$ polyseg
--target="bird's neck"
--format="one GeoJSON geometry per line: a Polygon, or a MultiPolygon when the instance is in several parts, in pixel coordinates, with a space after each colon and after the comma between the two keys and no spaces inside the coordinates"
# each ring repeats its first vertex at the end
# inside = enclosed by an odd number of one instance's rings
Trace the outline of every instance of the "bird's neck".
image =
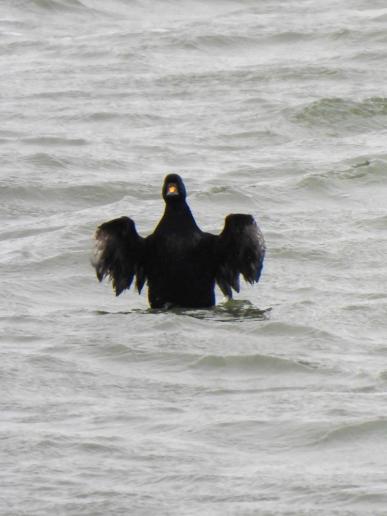
{"type": "Polygon", "coordinates": [[[162,218],[159,225],[160,229],[165,227],[170,232],[181,232],[194,231],[199,230],[194,218],[189,207],[185,201],[183,202],[170,202],[166,204],[165,210],[162,218]]]}

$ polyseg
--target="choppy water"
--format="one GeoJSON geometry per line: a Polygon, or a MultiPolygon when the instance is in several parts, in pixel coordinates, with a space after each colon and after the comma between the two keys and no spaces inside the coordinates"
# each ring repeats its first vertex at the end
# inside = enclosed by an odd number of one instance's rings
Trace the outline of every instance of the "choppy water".
{"type": "Polygon", "coordinates": [[[0,513],[4,515],[248,514],[271,515],[386,515],[387,497],[387,341],[386,253],[387,249],[387,10],[385,2],[296,0],[233,1],[3,0],[0,7],[0,104],[1,202],[0,263],[2,280],[0,370],[1,413],[0,436],[0,513]],[[206,230],[219,231],[228,212],[253,212],[265,234],[268,252],[261,284],[244,288],[234,303],[220,303],[213,311],[151,312],[144,297],[129,293],[115,299],[109,285],[98,285],[88,260],[95,225],[123,213],[133,217],[144,236],[153,229],[163,209],[159,193],[165,172],[179,172],[187,183],[190,204],[199,224],[206,230]]]}

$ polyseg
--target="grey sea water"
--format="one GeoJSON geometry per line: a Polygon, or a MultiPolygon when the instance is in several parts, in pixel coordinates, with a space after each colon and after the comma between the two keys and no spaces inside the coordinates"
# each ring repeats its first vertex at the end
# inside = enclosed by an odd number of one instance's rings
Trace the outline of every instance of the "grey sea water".
{"type": "Polygon", "coordinates": [[[75,0],[2,0],[0,7],[0,216],[1,317],[0,374],[0,515],[216,515],[385,515],[387,510],[387,293],[387,147],[387,8],[384,1],[250,0],[177,1],[75,0]],[[212,310],[151,312],[145,297],[130,291],[115,299],[109,284],[98,285],[89,261],[95,227],[110,218],[129,214],[143,235],[152,231],[162,213],[161,184],[166,172],[178,172],[185,179],[193,212],[201,228],[218,233],[228,212],[253,213],[265,235],[268,251],[262,280],[256,287],[244,286],[234,302],[225,303],[218,291],[218,306],[212,310]]]}

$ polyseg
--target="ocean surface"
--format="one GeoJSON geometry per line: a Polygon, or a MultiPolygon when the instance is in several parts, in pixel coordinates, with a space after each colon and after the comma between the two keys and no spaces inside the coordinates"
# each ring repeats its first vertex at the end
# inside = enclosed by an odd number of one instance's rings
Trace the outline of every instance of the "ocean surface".
{"type": "Polygon", "coordinates": [[[2,0],[0,6],[0,241],[1,305],[0,318],[0,516],[213,515],[387,515],[387,6],[385,1],[251,0],[2,0]],[[186,182],[189,203],[199,225],[207,231],[220,232],[228,212],[253,213],[266,238],[267,256],[260,284],[244,286],[233,302],[225,302],[219,290],[214,310],[151,311],[146,296],[131,291],[115,298],[109,283],[98,284],[90,262],[95,227],[121,214],[133,217],[142,236],[151,233],[163,211],[161,184],[166,173],[180,173],[186,182]]]}

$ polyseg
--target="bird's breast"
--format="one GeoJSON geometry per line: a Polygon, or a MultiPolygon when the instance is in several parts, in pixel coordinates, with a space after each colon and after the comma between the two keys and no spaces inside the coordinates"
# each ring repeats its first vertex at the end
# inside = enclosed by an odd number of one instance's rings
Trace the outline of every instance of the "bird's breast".
{"type": "Polygon", "coordinates": [[[207,269],[211,261],[208,250],[200,233],[193,232],[189,234],[169,233],[160,237],[153,239],[147,253],[148,269],[151,277],[153,274],[164,275],[179,275],[188,277],[194,274],[200,274],[200,271],[207,269]]]}

